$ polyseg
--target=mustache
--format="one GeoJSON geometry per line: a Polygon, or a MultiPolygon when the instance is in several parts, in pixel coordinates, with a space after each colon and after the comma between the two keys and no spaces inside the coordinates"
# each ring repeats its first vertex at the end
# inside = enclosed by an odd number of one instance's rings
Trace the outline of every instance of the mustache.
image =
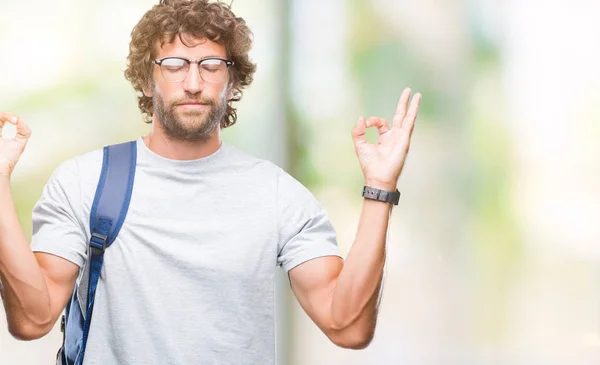
{"type": "Polygon", "coordinates": [[[215,105],[215,101],[213,99],[207,98],[186,98],[182,99],[176,100],[170,104],[174,106],[186,103],[199,103],[212,106],[215,105]]]}

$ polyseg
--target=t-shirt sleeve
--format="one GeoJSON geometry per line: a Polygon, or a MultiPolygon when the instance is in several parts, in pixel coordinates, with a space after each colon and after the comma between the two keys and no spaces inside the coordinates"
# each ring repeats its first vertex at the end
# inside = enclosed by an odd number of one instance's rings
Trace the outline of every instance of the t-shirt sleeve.
{"type": "Polygon", "coordinates": [[[278,227],[279,231],[278,254],[278,263],[287,272],[299,264],[318,257],[327,256],[341,256],[337,244],[336,233],[329,219],[326,211],[307,188],[281,169],[278,179],[278,227]]]}
{"type": "Polygon", "coordinates": [[[81,210],[81,198],[79,182],[79,172],[77,162],[74,158],[61,164],[54,172],[45,186],[41,196],[32,211],[32,238],[31,247],[34,252],[45,252],[61,257],[74,263],[81,267],[84,265],[87,254],[87,243],[86,232],[78,218],[78,214],[81,210]]]}

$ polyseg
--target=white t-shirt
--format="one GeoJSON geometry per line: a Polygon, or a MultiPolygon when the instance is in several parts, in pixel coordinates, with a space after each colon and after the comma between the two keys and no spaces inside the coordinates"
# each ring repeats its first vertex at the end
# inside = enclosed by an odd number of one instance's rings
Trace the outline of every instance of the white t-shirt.
{"type": "MultiPolygon", "coordinates": [[[[140,137],[137,142],[138,157],[133,191],[129,211],[118,237],[106,252],[96,295],[93,318],[83,364],[275,364],[274,288],[276,268],[280,264],[286,272],[305,261],[322,256],[340,256],[334,230],[324,209],[304,186],[271,162],[254,158],[224,143],[215,154],[197,160],[183,161],[166,159],[150,151],[140,137]]],[[[89,216],[102,164],[102,149],[63,162],[51,177],[33,211],[33,227],[32,250],[57,255],[84,267],[89,237],[89,216]]]]}

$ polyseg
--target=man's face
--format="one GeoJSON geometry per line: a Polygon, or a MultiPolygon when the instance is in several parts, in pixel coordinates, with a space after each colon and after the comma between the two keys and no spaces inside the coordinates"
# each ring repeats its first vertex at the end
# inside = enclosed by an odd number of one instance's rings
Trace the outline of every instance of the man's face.
{"type": "MultiPolygon", "coordinates": [[[[228,83],[229,79],[228,75],[222,82],[214,83],[208,83],[201,78],[197,63],[192,63],[184,81],[175,83],[169,82],[164,78],[158,65],[153,65],[153,73],[154,87],[150,90],[145,91],[145,95],[153,97],[154,113],[154,118],[158,120],[163,130],[167,136],[173,139],[188,141],[206,141],[217,131],[225,114],[227,106],[228,83]]],[[[225,47],[206,39],[195,39],[190,36],[184,36],[184,41],[192,47],[186,47],[177,35],[173,43],[166,44],[161,48],[157,46],[159,51],[156,58],[171,57],[180,57],[192,60],[204,59],[210,57],[227,58],[225,47]]]]}

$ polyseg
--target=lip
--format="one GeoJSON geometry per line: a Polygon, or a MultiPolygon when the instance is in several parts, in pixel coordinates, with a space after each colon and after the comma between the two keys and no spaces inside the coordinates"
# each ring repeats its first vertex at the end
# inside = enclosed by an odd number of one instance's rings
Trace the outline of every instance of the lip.
{"type": "Polygon", "coordinates": [[[178,105],[179,106],[186,108],[202,108],[206,106],[206,104],[198,103],[183,103],[178,105]]]}

